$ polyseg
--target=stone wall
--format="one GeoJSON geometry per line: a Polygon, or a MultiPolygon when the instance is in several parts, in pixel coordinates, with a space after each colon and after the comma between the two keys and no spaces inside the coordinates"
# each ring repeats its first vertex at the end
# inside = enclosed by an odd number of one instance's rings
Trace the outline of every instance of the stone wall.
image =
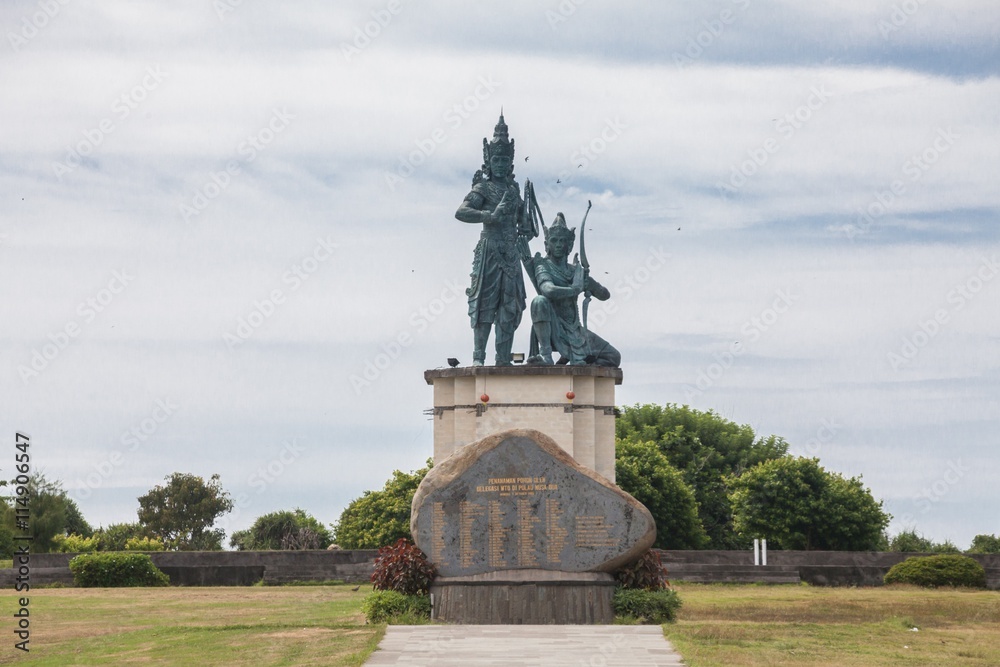
{"type": "MultiPolygon", "coordinates": [[[[800,580],[815,585],[850,586],[878,586],[891,566],[913,555],[933,555],[886,552],[768,551],[768,566],[754,567],[752,551],[670,551],[660,552],[670,578],[675,581],[738,582],[791,582],[790,574],[797,574],[800,580]]],[[[336,580],[357,583],[369,582],[376,552],[372,550],[335,550],[328,551],[169,552],[151,553],[154,563],[169,574],[174,585],[248,585],[264,579],[266,583],[336,580]]],[[[32,554],[31,559],[31,582],[36,585],[55,582],[70,583],[68,563],[73,554],[32,554]]],[[[1000,554],[971,555],[985,567],[989,588],[1000,590],[1000,554]]],[[[13,586],[15,574],[12,569],[0,570],[0,586],[13,586]]]]}
{"type": "MultiPolygon", "coordinates": [[[[266,584],[277,584],[295,581],[317,581],[336,580],[357,583],[370,581],[376,550],[317,550],[310,551],[156,552],[149,554],[155,565],[169,575],[172,585],[201,585],[206,586],[251,585],[263,580],[266,584]]],[[[71,580],[67,563],[76,554],[32,554],[30,558],[32,584],[65,583],[71,580]]],[[[14,584],[14,570],[0,570],[0,587],[14,584]]]]}

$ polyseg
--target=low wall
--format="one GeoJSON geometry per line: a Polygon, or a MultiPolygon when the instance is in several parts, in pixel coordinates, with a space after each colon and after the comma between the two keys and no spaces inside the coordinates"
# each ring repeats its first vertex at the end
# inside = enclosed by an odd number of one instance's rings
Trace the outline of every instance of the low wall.
{"type": "MultiPolygon", "coordinates": [[[[935,555],[892,552],[798,551],[768,551],[768,566],[753,567],[753,555],[750,551],[659,550],[670,579],[716,582],[775,581],[778,570],[784,575],[797,571],[800,580],[814,585],[835,586],[879,586],[891,566],[915,555],[935,555]]],[[[248,585],[262,581],[272,584],[305,581],[337,580],[354,583],[368,583],[376,554],[375,550],[312,551],[156,552],[150,554],[154,563],[169,576],[173,585],[198,586],[248,585]]],[[[74,554],[31,554],[31,584],[41,584],[71,581],[67,564],[74,554]]],[[[1000,554],[969,555],[982,564],[987,574],[988,588],[1000,589],[1000,554]]],[[[0,570],[0,586],[13,586],[15,579],[15,570],[0,570]]]]}
{"type": "MultiPolygon", "coordinates": [[[[892,566],[910,557],[940,555],[927,553],[827,551],[788,551],[774,550],[767,553],[767,566],[759,567],[761,575],[765,575],[770,567],[797,568],[801,581],[814,585],[833,586],[875,586],[882,585],[883,578],[892,566]]],[[[738,569],[745,571],[746,566],[753,566],[753,551],[660,550],[661,559],[672,579],[683,580],[688,567],[698,566],[699,580],[704,581],[715,573],[718,581],[729,581],[728,573],[738,569]]],[[[967,554],[983,565],[987,575],[987,586],[992,589],[1000,589],[1000,554],[967,554]]]]}
{"type": "MultiPolygon", "coordinates": [[[[261,581],[277,584],[295,581],[316,581],[337,580],[353,583],[370,582],[376,550],[310,550],[306,551],[231,551],[189,552],[153,552],[149,554],[154,564],[169,576],[172,585],[199,586],[251,585],[261,581]]],[[[65,583],[70,559],[77,554],[51,553],[30,555],[31,582],[37,584],[58,582],[65,583]]],[[[0,570],[0,586],[13,585],[15,574],[13,570],[0,570]]]]}

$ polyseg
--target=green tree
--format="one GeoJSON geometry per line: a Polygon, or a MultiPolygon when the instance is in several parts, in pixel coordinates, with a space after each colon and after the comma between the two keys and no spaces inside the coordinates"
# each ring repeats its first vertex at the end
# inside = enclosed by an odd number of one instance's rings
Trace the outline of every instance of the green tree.
{"type": "Polygon", "coordinates": [[[1000,553],[1000,536],[984,534],[979,534],[974,537],[970,548],[966,553],[985,554],[991,554],[1000,553]]]}
{"type": "Polygon", "coordinates": [[[782,439],[773,435],[766,438],[758,438],[750,426],[736,424],[711,411],[704,412],[678,405],[637,405],[623,409],[616,423],[616,434],[620,442],[653,442],[682,476],[695,495],[700,519],[709,539],[708,549],[735,549],[748,547],[745,539],[741,539],[734,529],[728,493],[727,480],[762,462],[782,457],[787,453],[788,444],[782,439]]]}
{"type": "Polygon", "coordinates": [[[411,503],[417,488],[433,464],[429,459],[426,467],[407,474],[396,469],[381,491],[367,491],[360,497],[352,501],[344,510],[334,529],[334,541],[344,549],[373,549],[394,544],[401,537],[412,540],[410,529],[411,503]]]}
{"type": "MultiPolygon", "coordinates": [[[[31,548],[32,552],[41,553],[58,551],[59,546],[55,541],[56,536],[63,536],[74,532],[81,535],[89,535],[93,531],[84,519],[75,501],[69,498],[60,481],[47,479],[44,473],[40,471],[33,474],[27,486],[29,490],[29,508],[28,523],[32,537],[31,548]]],[[[0,533],[0,551],[5,550],[6,532],[10,532],[10,538],[22,531],[13,531],[17,517],[15,501],[12,497],[7,497],[0,508],[0,519],[7,530],[0,533]]]]}
{"type": "Polygon", "coordinates": [[[770,546],[780,549],[821,550],[875,550],[881,542],[883,532],[891,517],[882,510],[882,501],[876,501],[858,478],[847,479],[837,473],[828,472],[819,465],[818,459],[787,456],[761,463],[731,481],[730,501],[733,509],[734,527],[746,540],[759,536],[767,539],[770,546]]]}
{"type": "Polygon", "coordinates": [[[121,523],[117,524],[110,524],[107,528],[101,527],[94,531],[94,536],[100,538],[98,549],[101,551],[125,551],[128,540],[136,538],[150,537],[149,533],[143,526],[138,523],[121,523]]]}
{"type": "Polygon", "coordinates": [[[694,494],[681,475],[669,462],[654,442],[624,442],[618,445],[616,455],[616,479],[619,486],[646,506],[653,516],[658,531],[654,547],[664,549],[701,549],[706,547],[709,541],[698,515],[698,507],[694,494]]]}
{"type": "Polygon", "coordinates": [[[225,532],[221,529],[211,529],[216,519],[232,510],[233,502],[228,493],[222,489],[218,474],[212,475],[209,482],[196,475],[176,472],[166,477],[167,485],[153,487],[146,495],[137,498],[140,505],[138,512],[139,523],[154,537],[160,538],[169,549],[184,550],[220,550],[225,532]]]}
{"type": "Polygon", "coordinates": [[[915,530],[911,529],[902,531],[890,539],[889,544],[889,551],[895,552],[918,553],[929,553],[933,551],[934,545],[932,541],[924,537],[915,530]]]}
{"type": "Polygon", "coordinates": [[[297,508],[292,511],[279,511],[259,516],[249,530],[234,532],[229,544],[238,550],[276,550],[325,549],[332,541],[330,533],[322,523],[301,509],[297,508]]]}
{"type": "Polygon", "coordinates": [[[90,524],[84,518],[78,506],[74,500],[67,498],[66,507],[66,523],[65,530],[67,534],[75,534],[84,537],[89,537],[93,535],[94,531],[90,524]]]}

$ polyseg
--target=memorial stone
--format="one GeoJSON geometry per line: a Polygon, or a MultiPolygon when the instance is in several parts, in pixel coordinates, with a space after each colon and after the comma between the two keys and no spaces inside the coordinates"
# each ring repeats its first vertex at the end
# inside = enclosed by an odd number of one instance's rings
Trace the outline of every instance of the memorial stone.
{"type": "Polygon", "coordinates": [[[568,572],[610,572],[638,558],[655,540],[655,525],[647,508],[598,474],[579,464],[545,434],[531,430],[510,430],[493,435],[463,448],[431,470],[419,488],[412,504],[411,531],[417,544],[436,565],[441,576],[463,576],[510,569],[535,569],[568,572]]]}

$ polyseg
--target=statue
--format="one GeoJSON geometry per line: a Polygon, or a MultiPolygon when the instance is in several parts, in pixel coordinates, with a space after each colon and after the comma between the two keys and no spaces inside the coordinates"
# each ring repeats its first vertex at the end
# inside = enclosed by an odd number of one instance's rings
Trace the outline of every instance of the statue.
{"type": "Polygon", "coordinates": [[[578,253],[572,265],[568,263],[567,258],[575,243],[575,229],[568,229],[562,212],[557,214],[552,226],[544,228],[547,257],[543,258],[539,252],[529,263],[533,268],[533,281],[539,293],[531,302],[532,333],[531,356],[527,363],[550,365],[554,364],[552,354],[556,350],[561,356],[560,362],[575,365],[590,364],[618,368],[621,360],[620,352],[586,327],[587,306],[592,295],[602,301],[610,298],[610,291],[591,277],[584,244],[586,215],[581,230],[581,244],[582,264],[578,253]],[[577,309],[577,296],[585,292],[584,319],[582,324],[577,309]]]}
{"type": "Polygon", "coordinates": [[[531,228],[531,221],[513,173],[514,141],[509,139],[502,110],[491,141],[483,140],[484,166],[474,175],[472,189],[454,215],[458,220],[468,223],[480,223],[484,226],[474,254],[470,286],[467,291],[470,317],[474,335],[473,366],[481,366],[485,363],[486,349],[491,327],[495,330],[496,366],[511,366],[511,349],[514,335],[526,306],[526,293],[520,264],[531,259],[526,239],[536,234],[531,228]]]}

